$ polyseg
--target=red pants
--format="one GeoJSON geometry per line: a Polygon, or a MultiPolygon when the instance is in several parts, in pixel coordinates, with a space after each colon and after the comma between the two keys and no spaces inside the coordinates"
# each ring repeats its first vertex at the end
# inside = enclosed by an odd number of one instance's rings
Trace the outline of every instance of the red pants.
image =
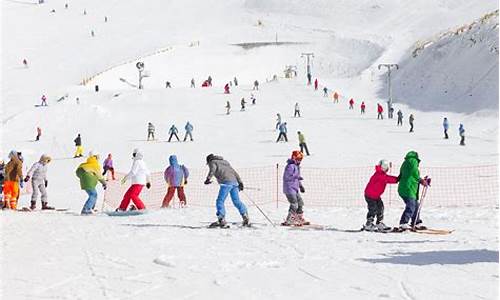
{"type": "Polygon", "coordinates": [[[179,199],[181,203],[185,205],[186,203],[186,198],[184,192],[184,190],[182,186],[178,187],[168,187],[167,193],[164,198],[162,205],[162,207],[168,207],[174,195],[176,188],[177,190],[177,194],[179,199]]]}
{"type": "Polygon", "coordinates": [[[132,184],[124,195],[123,199],[119,207],[120,210],[127,210],[129,204],[132,199],[133,204],[137,207],[136,208],[140,210],[145,209],[145,205],[139,197],[139,193],[140,194],[144,185],[136,184],[132,184]]]}

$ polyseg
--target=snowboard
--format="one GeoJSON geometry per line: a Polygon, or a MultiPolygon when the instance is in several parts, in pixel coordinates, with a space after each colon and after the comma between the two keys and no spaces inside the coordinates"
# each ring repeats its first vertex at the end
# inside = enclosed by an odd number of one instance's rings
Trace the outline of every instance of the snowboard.
{"type": "Polygon", "coordinates": [[[133,216],[142,215],[147,213],[147,210],[128,210],[126,211],[106,211],[102,212],[109,216],[115,217],[126,216],[133,216]]]}

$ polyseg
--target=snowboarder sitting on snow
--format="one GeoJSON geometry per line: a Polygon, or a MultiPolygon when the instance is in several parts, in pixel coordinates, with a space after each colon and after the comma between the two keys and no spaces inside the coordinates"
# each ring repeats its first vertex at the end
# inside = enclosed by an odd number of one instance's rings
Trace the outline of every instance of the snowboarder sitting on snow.
{"type": "Polygon", "coordinates": [[[386,231],[391,229],[383,223],[384,213],[384,205],[381,196],[384,192],[387,184],[393,184],[398,182],[398,177],[392,176],[387,174],[390,166],[389,162],[385,160],[381,160],[375,168],[375,172],[371,177],[365,189],[364,194],[368,209],[366,224],[363,226],[363,230],[370,231],[386,231]],[[373,223],[376,216],[376,225],[373,223]]]}
{"type": "Polygon", "coordinates": [[[187,168],[183,165],[179,165],[176,155],[171,155],[169,158],[169,165],[164,172],[164,178],[168,185],[167,193],[165,196],[161,207],[164,208],[169,207],[170,202],[172,199],[176,189],[181,206],[186,206],[186,197],[184,191],[184,187],[187,183],[187,180],[189,176],[189,172],[187,168]]]}
{"type": "Polygon", "coordinates": [[[96,189],[97,183],[100,182],[105,190],[106,188],[106,183],[104,179],[101,175],[101,168],[98,162],[98,157],[95,155],[93,155],[88,157],[86,162],[79,165],[76,171],[76,175],[80,181],[80,186],[83,191],[84,189],[88,196],[88,198],[83,207],[81,213],[82,215],[93,214],[98,195],[96,189]]]}
{"type": "Polygon", "coordinates": [[[287,135],[287,123],[285,122],[279,125],[279,130],[280,132],[276,141],[277,142],[281,141],[283,139],[286,141],[284,142],[288,142],[287,135]]]}
{"type": "Polygon", "coordinates": [[[204,183],[207,185],[211,183],[211,179],[214,175],[220,186],[219,193],[216,202],[216,213],[218,221],[211,224],[210,227],[226,227],[224,202],[229,193],[234,206],[238,209],[238,210],[243,220],[242,226],[249,226],[250,224],[246,206],[241,201],[239,197],[239,191],[243,191],[244,187],[243,183],[239,175],[231,166],[228,162],[221,157],[210,153],[206,158],[207,164],[209,168],[209,172],[204,183]]]}
{"type": "Polygon", "coordinates": [[[186,141],[188,136],[190,137],[190,141],[193,141],[192,132],[194,128],[192,124],[188,121],[185,126],[184,128],[185,130],[185,136],[183,140],[184,142],[186,141]]]}
{"type": "Polygon", "coordinates": [[[116,180],[115,178],[115,174],[113,164],[112,155],[110,152],[107,157],[104,161],[103,168],[104,170],[102,174],[104,177],[108,171],[110,171],[112,176],[112,180],[116,180]]]}
{"type": "Polygon", "coordinates": [[[141,152],[137,148],[133,150],[132,157],[133,163],[129,172],[121,181],[123,185],[129,178],[131,181],[131,185],[124,195],[119,207],[115,211],[126,211],[128,207],[131,200],[134,204],[136,209],[141,210],[145,209],[145,205],[139,197],[140,194],[144,186],[151,189],[151,183],[150,172],[143,160],[143,156],[141,152]]]}
{"type": "Polygon", "coordinates": [[[149,142],[151,136],[152,140],[156,139],[155,138],[154,133],[155,133],[155,129],[154,125],[150,122],[148,124],[148,134],[147,139],[149,142]]]}
{"type": "Polygon", "coordinates": [[[51,159],[48,155],[42,154],[38,162],[34,163],[29,170],[26,177],[24,178],[24,182],[27,182],[31,179],[33,193],[32,193],[30,209],[32,210],[36,209],[36,203],[38,196],[38,192],[42,193],[41,194],[42,210],[51,210],[55,208],[48,206],[47,195],[46,189],[48,185],[47,174],[47,164],[50,163],[51,159]]]}
{"type": "Polygon", "coordinates": [[[174,123],[170,128],[169,131],[170,136],[169,137],[168,142],[171,142],[172,137],[175,136],[178,141],[180,142],[180,140],[177,134],[178,133],[178,129],[176,127],[174,123]]]}
{"type": "Polygon", "coordinates": [[[287,165],[285,168],[283,175],[283,192],[290,204],[289,211],[286,220],[281,224],[284,226],[296,225],[300,226],[310,224],[306,222],[303,217],[303,200],[300,194],[306,192],[301,182],[303,179],[300,174],[300,164],[303,158],[303,153],[296,150],[292,152],[291,158],[287,160],[287,165]]]}

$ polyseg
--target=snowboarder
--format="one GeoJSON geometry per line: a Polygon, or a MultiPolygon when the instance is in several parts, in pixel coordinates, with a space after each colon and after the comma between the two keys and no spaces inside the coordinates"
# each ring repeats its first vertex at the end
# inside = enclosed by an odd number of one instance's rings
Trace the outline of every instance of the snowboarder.
{"type": "Polygon", "coordinates": [[[138,148],[133,150],[132,157],[133,163],[129,172],[121,181],[123,185],[129,178],[131,181],[131,185],[124,195],[120,205],[115,211],[127,211],[131,199],[134,204],[136,209],[141,210],[145,209],[145,205],[139,197],[140,193],[145,185],[147,189],[151,189],[151,183],[150,172],[143,160],[143,155],[138,148]]]}
{"type": "Polygon", "coordinates": [[[308,156],[310,155],[308,150],[307,145],[306,143],[304,134],[299,131],[297,133],[298,135],[300,151],[303,153],[307,153],[305,154],[308,156]],[[305,152],[304,151],[305,149],[305,152]]]}
{"type": "Polygon", "coordinates": [[[226,94],[230,94],[230,87],[228,83],[227,82],[224,88],[224,93],[226,94]]]}
{"type": "Polygon", "coordinates": [[[228,100],[225,107],[226,109],[226,114],[229,115],[230,113],[231,106],[229,101],[228,100]]]}
{"type": "Polygon", "coordinates": [[[384,213],[384,204],[380,196],[384,193],[387,184],[394,184],[398,182],[398,177],[389,175],[387,173],[390,167],[390,163],[386,160],[382,159],[375,167],[375,172],[371,177],[365,189],[364,194],[365,200],[367,204],[368,212],[366,218],[366,223],[363,227],[363,230],[370,231],[386,231],[391,229],[383,223],[384,213]],[[376,225],[374,222],[376,216],[376,225]]]}
{"type": "Polygon", "coordinates": [[[366,106],[364,102],[364,100],[361,104],[360,108],[361,110],[361,114],[365,114],[365,110],[366,106]]]}
{"type": "Polygon", "coordinates": [[[234,77],[233,82],[234,82],[234,86],[238,86],[238,81],[236,77],[234,77]]]}
{"type": "Polygon", "coordinates": [[[37,132],[36,141],[39,141],[42,134],[42,131],[40,127],[37,127],[37,132]]]}
{"type": "Polygon", "coordinates": [[[398,118],[397,122],[397,126],[402,126],[403,124],[403,114],[401,110],[399,109],[397,113],[398,118]]]}
{"type": "Polygon", "coordinates": [[[166,88],[171,88],[171,83],[168,81],[167,80],[165,84],[166,88]]]}
{"type": "Polygon", "coordinates": [[[184,142],[186,141],[188,136],[190,137],[190,141],[193,141],[192,132],[194,128],[192,124],[188,121],[187,122],[184,128],[185,130],[185,136],[183,140],[184,142]]]}
{"type": "Polygon", "coordinates": [[[5,178],[3,187],[4,203],[4,207],[9,208],[15,210],[17,209],[17,201],[19,197],[20,193],[20,182],[23,178],[22,169],[22,161],[17,151],[13,150],[8,154],[10,161],[6,164],[4,169],[5,173],[5,178]]]}
{"type": "Polygon", "coordinates": [[[38,191],[41,194],[42,210],[53,210],[55,207],[48,206],[47,195],[46,189],[48,185],[47,174],[47,165],[51,162],[51,158],[48,155],[42,154],[38,162],[34,163],[29,170],[26,177],[24,178],[24,182],[28,182],[31,178],[31,182],[33,193],[32,193],[30,209],[32,210],[36,209],[36,203],[38,196],[38,191]]]}
{"type": "Polygon", "coordinates": [[[226,227],[225,214],[226,214],[225,209],[224,202],[229,193],[234,206],[238,209],[238,210],[243,220],[242,226],[250,226],[248,214],[246,206],[241,201],[239,197],[239,191],[244,191],[244,185],[239,175],[223,157],[210,154],[206,157],[206,161],[209,168],[209,172],[204,183],[206,185],[211,184],[211,179],[214,175],[220,187],[216,203],[216,215],[218,220],[210,225],[210,227],[226,227]]]}
{"type": "Polygon", "coordinates": [[[242,98],[240,104],[241,102],[241,107],[240,111],[245,111],[245,106],[246,102],[244,98],[242,98]]]}
{"type": "Polygon", "coordinates": [[[450,137],[448,136],[449,122],[448,120],[445,116],[443,122],[444,135],[444,139],[448,139],[450,137]]]}
{"type": "Polygon", "coordinates": [[[328,97],[328,88],[326,87],[323,88],[324,96],[324,97],[328,97]]]}
{"type": "Polygon", "coordinates": [[[288,214],[285,221],[281,224],[284,226],[289,226],[294,225],[296,226],[306,225],[310,224],[303,219],[303,200],[300,194],[306,192],[301,182],[303,179],[300,173],[300,164],[303,158],[303,153],[296,150],[292,152],[291,158],[287,160],[287,165],[285,168],[283,175],[283,192],[290,204],[288,214]]]}
{"type": "Polygon", "coordinates": [[[349,101],[349,109],[354,109],[354,101],[352,97],[349,101]]]}
{"type": "Polygon", "coordinates": [[[169,207],[170,202],[172,199],[176,189],[181,206],[186,206],[186,197],[184,191],[184,187],[187,183],[187,180],[189,176],[189,172],[187,168],[183,165],[179,165],[176,155],[170,155],[169,160],[170,165],[165,169],[164,174],[164,178],[168,185],[167,193],[164,198],[161,207],[164,208],[169,207]]]}
{"type": "Polygon", "coordinates": [[[300,112],[300,108],[298,103],[296,103],[294,109],[294,117],[301,117],[300,112]]]}
{"type": "Polygon", "coordinates": [[[28,63],[26,59],[22,59],[24,60],[22,62],[25,68],[28,68],[28,63]]]}
{"type": "Polygon", "coordinates": [[[278,130],[279,126],[280,126],[282,121],[281,116],[278,112],[276,115],[277,115],[276,124],[276,130],[278,130]]]}
{"type": "Polygon", "coordinates": [[[339,103],[339,94],[335,91],[333,95],[334,103],[339,103]]]}
{"type": "Polygon", "coordinates": [[[318,90],[318,79],[316,78],[314,82],[314,89],[317,90],[318,90]]]}
{"type": "Polygon", "coordinates": [[[94,213],[94,210],[98,195],[96,189],[97,184],[99,181],[105,190],[107,188],[106,183],[104,179],[101,175],[101,168],[98,162],[98,157],[95,155],[93,155],[88,157],[85,163],[80,164],[76,171],[76,175],[80,181],[80,185],[81,189],[87,193],[88,197],[82,209],[81,214],[86,215],[94,213]]]}
{"type": "Polygon", "coordinates": [[[419,206],[419,185],[427,186],[430,182],[430,178],[425,177],[423,178],[420,177],[419,166],[420,160],[417,152],[411,151],[406,154],[405,159],[400,169],[398,189],[398,193],[405,203],[405,209],[400,219],[399,226],[401,230],[406,230],[413,227],[422,229],[424,228],[420,225],[422,222],[417,214],[419,206]],[[407,224],[411,219],[411,225],[407,224]]]}
{"type": "Polygon", "coordinates": [[[256,104],[256,99],[254,95],[255,94],[251,94],[250,98],[253,106],[254,105],[256,104]]]}
{"type": "Polygon", "coordinates": [[[409,119],[410,128],[409,132],[413,132],[414,122],[414,118],[413,114],[410,114],[409,119]]]}
{"type": "Polygon", "coordinates": [[[279,133],[278,137],[276,141],[277,142],[281,141],[283,139],[286,141],[284,142],[288,142],[287,135],[287,123],[285,122],[281,124],[280,123],[279,129],[279,133]]]}
{"type": "Polygon", "coordinates": [[[307,75],[307,81],[308,79],[307,85],[311,85],[312,76],[309,72],[307,75]]]}
{"type": "Polygon", "coordinates": [[[195,88],[195,82],[194,78],[192,78],[190,84],[191,82],[191,88],[195,88]]]}
{"type": "Polygon", "coordinates": [[[155,135],[154,137],[155,129],[154,125],[150,122],[148,122],[148,130],[147,141],[149,141],[151,136],[152,140],[155,140],[155,135]]]}
{"type": "Polygon", "coordinates": [[[177,134],[178,133],[178,129],[176,127],[174,123],[170,128],[169,131],[169,136],[170,134],[168,141],[169,142],[171,142],[172,137],[175,136],[178,141],[180,142],[180,140],[177,134]]]}
{"type": "Polygon", "coordinates": [[[378,116],[377,114],[377,119],[383,119],[383,108],[381,104],[379,102],[377,105],[377,110],[378,116]]]}
{"type": "Polygon", "coordinates": [[[41,100],[42,101],[40,106],[48,106],[46,99],[47,101],[47,99],[45,95],[42,95],[41,100]]]}
{"type": "Polygon", "coordinates": [[[460,139],[461,137],[460,144],[461,146],[465,146],[465,130],[463,124],[460,124],[459,127],[459,133],[460,139]]]}
{"type": "Polygon", "coordinates": [[[74,140],[75,146],[76,146],[76,150],[74,156],[74,158],[81,157],[83,157],[83,154],[84,150],[82,145],[81,136],[79,132],[77,136],[74,140]]]}
{"type": "Polygon", "coordinates": [[[110,152],[107,157],[104,161],[103,166],[103,172],[102,174],[104,177],[109,170],[112,176],[112,180],[116,180],[115,175],[115,171],[114,171],[112,155],[110,152]]]}
{"type": "Polygon", "coordinates": [[[259,88],[259,83],[256,79],[254,82],[253,90],[258,90],[259,88]]]}

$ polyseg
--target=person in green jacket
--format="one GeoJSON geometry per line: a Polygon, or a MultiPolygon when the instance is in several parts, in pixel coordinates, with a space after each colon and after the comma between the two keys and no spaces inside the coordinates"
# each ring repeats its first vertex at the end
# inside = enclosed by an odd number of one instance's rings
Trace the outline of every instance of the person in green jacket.
{"type": "Polygon", "coordinates": [[[426,177],[422,179],[420,176],[419,166],[420,160],[416,151],[409,151],[406,155],[403,163],[400,169],[398,189],[398,193],[405,203],[405,210],[404,210],[400,220],[400,229],[405,230],[409,229],[414,226],[419,227],[424,227],[420,225],[422,222],[417,214],[419,206],[419,184],[426,186],[430,183],[430,178],[426,177]],[[411,220],[411,226],[407,223],[411,220]]]}
{"type": "Polygon", "coordinates": [[[306,153],[307,156],[311,155],[310,154],[306,143],[304,134],[302,132],[298,131],[297,133],[298,135],[300,151],[303,153],[306,153]],[[305,152],[304,151],[305,149],[305,152]]]}
{"type": "Polygon", "coordinates": [[[96,203],[97,197],[96,185],[99,181],[101,183],[104,189],[106,189],[106,182],[102,175],[102,171],[100,166],[98,162],[98,155],[90,155],[86,162],[79,165],[76,171],[76,175],[80,181],[80,187],[88,194],[88,198],[81,212],[82,215],[92,214],[96,203]]]}

